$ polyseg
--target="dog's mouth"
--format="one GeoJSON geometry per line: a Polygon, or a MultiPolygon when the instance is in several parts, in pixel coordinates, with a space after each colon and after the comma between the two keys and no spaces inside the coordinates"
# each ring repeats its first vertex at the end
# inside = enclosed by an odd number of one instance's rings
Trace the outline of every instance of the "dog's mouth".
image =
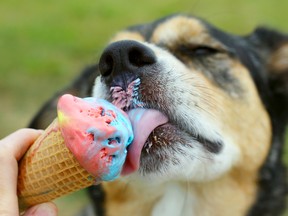
{"type": "Polygon", "coordinates": [[[169,161],[175,164],[179,163],[177,158],[168,157],[167,151],[175,152],[176,151],[181,152],[182,156],[184,156],[188,153],[177,147],[176,143],[186,146],[193,149],[195,142],[203,146],[204,149],[211,153],[218,153],[221,151],[223,144],[221,140],[210,140],[200,134],[196,134],[182,130],[177,125],[177,123],[170,122],[168,116],[159,111],[154,109],[135,108],[127,112],[133,128],[134,134],[134,139],[132,144],[128,148],[128,152],[126,160],[121,173],[123,175],[128,175],[139,170],[144,174],[158,170],[161,166],[169,161]]]}
{"type": "MultiPolygon", "coordinates": [[[[221,150],[222,144],[221,140],[212,141],[193,130],[185,130],[182,128],[186,128],[185,121],[187,125],[187,119],[183,119],[183,116],[170,116],[159,110],[165,110],[161,104],[152,103],[145,100],[144,102],[138,97],[140,81],[137,79],[129,84],[130,88],[125,92],[121,87],[113,87],[110,92],[112,96],[112,103],[119,108],[125,111],[128,115],[132,124],[134,133],[134,142],[129,146],[126,160],[122,170],[122,175],[127,175],[137,171],[144,175],[162,170],[170,164],[177,165],[180,163],[179,156],[175,156],[177,152],[184,156],[188,154],[183,148],[188,149],[194,148],[195,143],[202,145],[204,149],[211,153],[217,153],[221,150]]],[[[196,124],[190,121],[190,124],[196,124]]]]}

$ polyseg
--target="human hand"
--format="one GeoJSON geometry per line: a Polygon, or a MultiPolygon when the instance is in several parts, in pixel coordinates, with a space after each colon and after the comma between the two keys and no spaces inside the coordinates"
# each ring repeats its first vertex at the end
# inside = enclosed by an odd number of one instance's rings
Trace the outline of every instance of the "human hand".
{"type": "MultiPolygon", "coordinates": [[[[30,129],[20,129],[4,138],[0,142],[0,216],[14,216],[19,215],[17,191],[18,162],[28,149],[29,147],[36,139],[42,132],[38,130],[30,129]]],[[[24,216],[30,216],[34,215],[41,216],[57,216],[57,207],[52,203],[43,203],[30,208],[25,212],[24,216]]]]}

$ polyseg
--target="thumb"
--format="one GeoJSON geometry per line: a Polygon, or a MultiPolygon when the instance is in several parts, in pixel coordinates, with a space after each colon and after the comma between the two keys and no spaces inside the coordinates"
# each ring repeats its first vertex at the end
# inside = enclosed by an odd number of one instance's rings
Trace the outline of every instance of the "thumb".
{"type": "Polygon", "coordinates": [[[56,205],[54,203],[50,202],[48,203],[44,203],[37,205],[34,206],[28,209],[23,216],[57,216],[58,211],[56,205]]]}

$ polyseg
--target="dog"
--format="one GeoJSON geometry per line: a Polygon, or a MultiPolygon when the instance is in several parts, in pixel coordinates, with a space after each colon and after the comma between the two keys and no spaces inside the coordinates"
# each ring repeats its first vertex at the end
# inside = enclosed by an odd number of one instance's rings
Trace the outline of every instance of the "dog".
{"type": "Polygon", "coordinates": [[[275,30],[259,26],[250,35],[238,36],[223,32],[200,18],[184,14],[174,14],[150,23],[130,27],[114,35],[103,52],[98,63],[89,67],[67,87],[53,96],[42,108],[29,125],[34,128],[45,128],[56,115],[56,105],[59,95],[68,93],[81,97],[92,96],[106,99],[126,111],[141,108],[147,110],[147,117],[135,131],[135,140],[128,149],[128,155],[121,176],[118,180],[91,187],[88,192],[93,204],[94,215],[157,216],[274,216],[281,215],[285,208],[285,197],[287,192],[286,169],[283,160],[284,141],[288,110],[288,36],[275,30]]]}

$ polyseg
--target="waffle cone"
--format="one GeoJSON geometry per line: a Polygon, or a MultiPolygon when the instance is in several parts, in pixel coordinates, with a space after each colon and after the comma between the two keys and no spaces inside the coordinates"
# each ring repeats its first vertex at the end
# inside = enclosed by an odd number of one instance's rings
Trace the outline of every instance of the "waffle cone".
{"type": "Polygon", "coordinates": [[[19,164],[18,187],[18,194],[20,209],[23,210],[33,205],[49,201],[59,197],[90,186],[95,182],[95,178],[84,169],[81,166],[66,146],[60,130],[58,126],[58,122],[56,118],[40,137],[35,142],[21,160],[19,164]]]}

